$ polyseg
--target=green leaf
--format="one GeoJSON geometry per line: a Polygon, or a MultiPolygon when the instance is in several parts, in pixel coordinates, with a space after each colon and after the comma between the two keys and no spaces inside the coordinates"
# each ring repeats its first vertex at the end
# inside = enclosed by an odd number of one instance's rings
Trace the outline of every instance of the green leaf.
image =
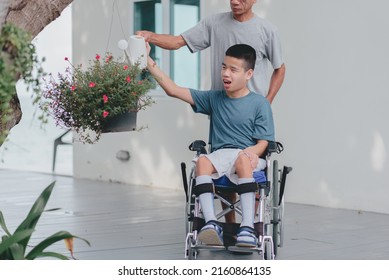
{"type": "Polygon", "coordinates": [[[21,231],[28,230],[32,230],[30,235],[28,236],[24,239],[19,242],[25,249],[29,241],[33,230],[34,230],[37,223],[49,199],[53,189],[55,182],[54,182],[44,189],[44,190],[36,200],[30,211],[24,221],[19,225],[14,234],[15,234],[21,231]]]}
{"type": "MultiPolygon", "coordinates": [[[[19,243],[20,241],[25,239],[27,237],[32,235],[33,229],[28,229],[30,230],[25,230],[17,232],[10,236],[3,237],[2,241],[0,244],[0,255],[1,255],[6,251],[11,248],[13,244],[19,243]]],[[[24,252],[24,247],[21,247],[23,250],[24,252]]]]}
{"type": "Polygon", "coordinates": [[[8,251],[9,259],[14,260],[23,260],[24,258],[24,249],[21,245],[17,243],[12,243],[14,244],[10,245],[8,251]]]}
{"type": "Polygon", "coordinates": [[[48,257],[56,258],[58,259],[65,260],[69,260],[69,257],[65,256],[65,255],[53,252],[43,252],[37,256],[37,258],[48,257]]]}
{"type": "Polygon", "coordinates": [[[8,236],[12,236],[11,235],[6,226],[4,217],[1,211],[0,212],[0,224],[2,228],[8,236]]]}
{"type": "Polygon", "coordinates": [[[26,256],[26,259],[34,259],[42,254],[45,249],[54,243],[59,242],[57,241],[63,240],[69,238],[76,238],[80,239],[84,241],[90,246],[90,242],[85,239],[75,236],[70,233],[66,231],[60,231],[56,233],[47,238],[34,247],[26,256]]]}

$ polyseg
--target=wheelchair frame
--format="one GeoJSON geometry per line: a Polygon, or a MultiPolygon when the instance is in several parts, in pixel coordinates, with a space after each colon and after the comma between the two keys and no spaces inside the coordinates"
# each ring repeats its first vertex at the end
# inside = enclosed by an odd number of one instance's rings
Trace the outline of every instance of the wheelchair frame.
{"type": "MultiPolygon", "coordinates": [[[[272,153],[280,153],[284,150],[282,144],[278,142],[269,142],[268,148],[265,156],[266,164],[265,172],[267,181],[258,183],[257,197],[258,205],[256,211],[255,221],[254,227],[257,233],[258,241],[257,247],[253,248],[240,247],[234,246],[229,242],[223,246],[206,245],[199,242],[197,236],[199,231],[205,223],[202,217],[201,208],[198,198],[194,195],[193,190],[195,183],[195,164],[198,157],[202,154],[206,154],[206,143],[200,139],[190,143],[189,150],[196,152],[190,172],[189,177],[187,177],[186,170],[186,164],[182,161],[181,166],[183,184],[186,196],[185,216],[186,226],[185,258],[192,259],[196,259],[200,250],[228,250],[238,252],[257,252],[263,259],[268,260],[275,259],[278,252],[278,248],[283,246],[284,234],[283,218],[284,214],[284,202],[283,197],[287,175],[293,168],[284,166],[282,170],[278,168],[278,160],[273,160],[272,165],[270,157],[272,153]]],[[[234,211],[241,216],[240,199],[233,203],[223,198],[222,193],[229,192],[236,192],[232,189],[215,185],[215,198],[226,204],[228,207],[215,214],[218,220],[225,216],[229,212],[234,211]]],[[[230,236],[234,235],[239,227],[239,223],[221,223],[223,227],[224,236],[224,242],[230,236]]]]}

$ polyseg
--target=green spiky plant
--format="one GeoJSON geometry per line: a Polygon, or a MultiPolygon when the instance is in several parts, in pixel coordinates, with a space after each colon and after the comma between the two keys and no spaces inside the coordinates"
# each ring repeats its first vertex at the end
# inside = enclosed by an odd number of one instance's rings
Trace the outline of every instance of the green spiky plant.
{"type": "MultiPolygon", "coordinates": [[[[28,260],[32,260],[38,258],[46,257],[62,259],[70,259],[66,256],[59,253],[45,251],[49,246],[61,240],[67,241],[76,238],[83,240],[89,245],[91,244],[85,239],[73,235],[66,231],[60,231],[48,237],[35,246],[28,252],[27,251],[29,241],[41,216],[49,199],[55,184],[54,182],[47,186],[37,199],[31,209],[24,221],[19,225],[13,234],[11,234],[6,225],[2,212],[0,210],[0,225],[6,235],[2,236],[0,247],[0,260],[19,260],[23,259],[28,260]]],[[[68,248],[70,251],[73,257],[72,248],[68,248]]]]}

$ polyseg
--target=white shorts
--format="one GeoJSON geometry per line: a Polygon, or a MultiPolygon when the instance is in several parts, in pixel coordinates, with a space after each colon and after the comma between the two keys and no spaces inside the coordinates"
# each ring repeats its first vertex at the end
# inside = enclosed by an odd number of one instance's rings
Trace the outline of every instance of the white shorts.
{"type": "MultiPolygon", "coordinates": [[[[205,156],[211,161],[217,172],[217,173],[212,174],[212,178],[215,179],[222,177],[225,174],[232,183],[237,184],[238,182],[238,177],[236,173],[235,166],[235,162],[239,154],[243,150],[239,149],[220,149],[210,154],[203,154],[200,156],[205,156]]],[[[257,171],[262,170],[266,167],[266,161],[260,157],[257,166],[253,171],[253,172],[257,171]]]]}

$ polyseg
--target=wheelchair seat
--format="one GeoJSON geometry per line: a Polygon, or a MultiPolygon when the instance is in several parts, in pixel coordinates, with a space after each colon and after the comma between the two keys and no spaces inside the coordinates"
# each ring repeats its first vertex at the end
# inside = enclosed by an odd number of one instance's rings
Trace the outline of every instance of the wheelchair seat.
{"type": "MultiPolygon", "coordinates": [[[[219,191],[225,193],[235,193],[236,191],[237,185],[230,181],[228,177],[224,174],[223,176],[216,179],[213,179],[213,181],[216,191],[219,191]]],[[[259,188],[267,188],[265,187],[269,184],[268,183],[265,170],[261,170],[253,172],[253,176],[255,180],[256,183],[258,184],[259,188]]]]}

